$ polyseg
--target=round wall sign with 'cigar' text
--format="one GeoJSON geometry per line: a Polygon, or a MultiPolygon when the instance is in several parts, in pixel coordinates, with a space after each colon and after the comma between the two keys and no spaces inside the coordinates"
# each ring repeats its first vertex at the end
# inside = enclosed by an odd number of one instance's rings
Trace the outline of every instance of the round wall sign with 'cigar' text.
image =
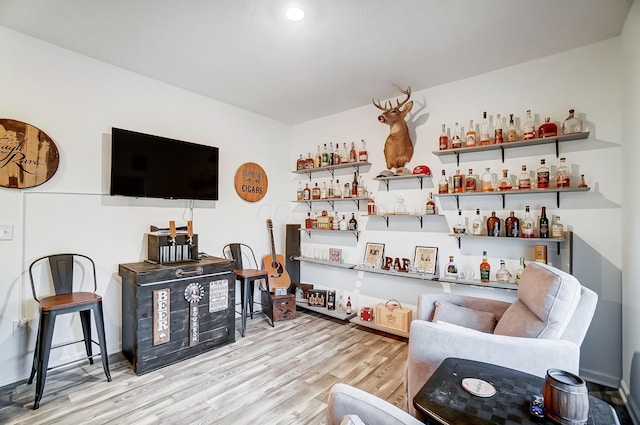
{"type": "Polygon", "coordinates": [[[48,135],[32,125],[17,120],[0,118],[0,187],[23,189],[37,186],[49,180],[56,173],[59,163],[59,152],[54,142],[48,135]]]}
{"type": "Polygon", "coordinates": [[[267,174],[261,166],[255,163],[249,162],[241,165],[236,172],[234,182],[236,191],[241,198],[249,202],[255,202],[260,200],[266,195],[268,187],[268,181],[267,174]]]}

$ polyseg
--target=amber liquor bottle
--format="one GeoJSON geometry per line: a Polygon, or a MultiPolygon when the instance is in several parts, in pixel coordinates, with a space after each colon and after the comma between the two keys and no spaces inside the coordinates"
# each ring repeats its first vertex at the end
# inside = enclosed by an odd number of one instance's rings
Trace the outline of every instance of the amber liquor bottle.
{"type": "Polygon", "coordinates": [[[468,174],[465,178],[465,192],[476,192],[477,182],[476,176],[473,173],[473,169],[468,169],[468,174]]]}
{"type": "Polygon", "coordinates": [[[502,124],[502,120],[500,114],[497,114],[494,129],[494,143],[497,144],[502,144],[504,141],[503,129],[502,124]]]}
{"type": "Polygon", "coordinates": [[[518,237],[520,229],[520,223],[519,219],[515,216],[514,211],[510,211],[509,217],[505,219],[505,237],[518,237]]]}
{"type": "Polygon", "coordinates": [[[523,140],[530,140],[535,139],[536,135],[535,128],[533,120],[531,116],[531,110],[527,110],[526,113],[526,119],[523,125],[523,140]]]}
{"type": "Polygon", "coordinates": [[[549,238],[549,221],[546,215],[546,207],[542,205],[541,210],[541,216],[539,220],[539,237],[542,238],[549,238]]]}
{"type": "Polygon", "coordinates": [[[354,179],[351,185],[351,195],[353,198],[357,198],[358,196],[358,187],[359,185],[356,172],[354,172],[354,179]]]}
{"type": "Polygon", "coordinates": [[[510,117],[509,122],[507,133],[507,142],[510,142],[517,141],[517,131],[514,122],[513,114],[509,114],[510,117]]]}
{"type": "Polygon", "coordinates": [[[495,211],[492,211],[491,215],[487,220],[487,235],[490,236],[495,237],[499,237],[500,235],[500,218],[497,217],[495,211]]]}
{"type": "Polygon", "coordinates": [[[451,148],[454,149],[462,148],[462,140],[459,125],[456,121],[453,137],[451,143],[451,148]]]}
{"type": "Polygon", "coordinates": [[[455,174],[453,176],[453,193],[461,193],[465,191],[465,175],[461,174],[459,169],[457,169],[455,174]]]}
{"type": "Polygon", "coordinates": [[[441,194],[445,194],[449,193],[449,188],[448,179],[447,179],[445,174],[445,170],[442,170],[442,176],[438,184],[438,193],[441,194]]]}
{"type": "Polygon", "coordinates": [[[442,123],[442,132],[439,138],[439,150],[444,150],[449,149],[449,138],[446,132],[446,125],[442,123]]]}
{"type": "Polygon", "coordinates": [[[545,159],[540,159],[540,166],[537,170],[537,189],[545,189],[549,188],[549,168],[545,164],[545,159]]]}
{"type": "Polygon", "coordinates": [[[562,157],[564,158],[560,158],[560,166],[558,167],[556,176],[557,188],[566,188],[570,187],[570,173],[569,169],[566,165],[566,158],[562,157]]]}
{"type": "Polygon", "coordinates": [[[481,125],[480,138],[480,145],[482,146],[491,144],[490,133],[490,129],[489,124],[487,120],[487,115],[486,111],[484,112],[483,113],[483,121],[481,125]]]}
{"type": "Polygon", "coordinates": [[[436,215],[436,206],[431,192],[430,191],[429,196],[429,197],[426,202],[426,206],[425,213],[427,215],[436,215]]]}
{"type": "Polygon", "coordinates": [[[481,282],[489,282],[490,278],[490,264],[488,263],[487,256],[487,252],[483,250],[483,256],[482,261],[479,267],[480,269],[480,278],[481,282]]]}
{"type": "Polygon", "coordinates": [[[465,133],[466,147],[473,147],[477,146],[477,133],[473,124],[473,120],[469,120],[469,126],[467,132],[465,133]]]}

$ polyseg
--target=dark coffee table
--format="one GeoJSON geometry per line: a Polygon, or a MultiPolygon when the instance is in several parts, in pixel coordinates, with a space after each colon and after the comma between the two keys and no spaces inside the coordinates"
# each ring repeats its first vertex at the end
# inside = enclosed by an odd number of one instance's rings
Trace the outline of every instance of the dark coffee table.
{"type": "MultiPolygon", "coordinates": [[[[529,406],[531,395],[541,395],[544,379],[526,373],[503,367],[475,361],[456,358],[447,358],[413,399],[413,403],[418,418],[428,424],[461,425],[532,424],[556,424],[548,418],[538,419],[529,414],[529,406]],[[462,380],[469,377],[482,379],[495,386],[496,394],[491,397],[485,398],[472,395],[462,387],[462,380]]],[[[589,395],[589,416],[587,425],[619,425],[619,421],[612,407],[602,400],[589,395]]]]}

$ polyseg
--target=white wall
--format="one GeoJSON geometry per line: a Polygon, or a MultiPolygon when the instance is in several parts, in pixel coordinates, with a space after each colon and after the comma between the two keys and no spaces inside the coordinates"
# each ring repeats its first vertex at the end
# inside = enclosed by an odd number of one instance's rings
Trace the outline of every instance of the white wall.
{"type": "Polygon", "coordinates": [[[640,298],[640,290],[637,277],[640,272],[640,264],[637,259],[640,248],[640,226],[637,213],[640,209],[640,198],[635,180],[635,168],[640,157],[640,147],[636,138],[640,131],[640,61],[640,4],[637,0],[631,7],[621,35],[623,55],[624,59],[623,63],[625,91],[622,110],[623,124],[623,158],[621,166],[623,170],[622,188],[625,195],[622,222],[624,230],[622,247],[623,257],[623,339],[623,387],[628,394],[628,405],[636,423],[640,423],[640,325],[640,309],[638,305],[640,298]]]}
{"type": "MultiPolygon", "coordinates": [[[[464,215],[470,219],[478,207],[485,218],[494,210],[504,219],[512,209],[522,219],[525,205],[529,205],[536,216],[544,204],[549,215],[560,215],[564,226],[574,232],[574,272],[583,283],[600,293],[600,301],[594,324],[583,347],[581,373],[593,380],[617,386],[621,376],[620,296],[621,286],[621,169],[621,101],[620,38],[614,38],[603,42],[426,90],[414,92],[410,127],[415,128],[415,152],[409,168],[426,163],[435,176],[425,181],[425,189],[421,191],[417,182],[392,182],[389,192],[373,178],[384,168],[383,146],[389,127],[376,121],[380,110],[370,105],[294,126],[292,134],[292,162],[299,153],[315,152],[317,144],[366,140],[372,168],[365,171],[365,185],[373,191],[377,204],[390,208],[397,197],[403,197],[410,208],[417,208],[423,205],[430,191],[436,192],[441,169],[449,176],[457,169],[454,158],[434,156],[442,122],[452,129],[456,121],[466,128],[471,117],[478,124],[484,110],[490,115],[513,113],[522,120],[527,109],[531,109],[539,122],[548,116],[559,123],[567,116],[568,109],[575,108],[591,132],[589,139],[560,144],[560,150],[576,174],[584,174],[591,192],[562,194],[560,208],[556,208],[555,195],[510,196],[504,210],[498,197],[466,198],[460,202],[464,215]],[[612,347],[605,366],[600,351],[602,346],[612,347]]],[[[366,242],[385,242],[385,256],[413,258],[414,246],[437,246],[441,264],[452,254],[461,268],[477,269],[483,250],[488,251],[493,277],[501,258],[505,259],[510,270],[515,271],[521,254],[533,261],[532,246],[481,241],[464,241],[460,251],[454,238],[448,236],[455,221],[455,200],[446,199],[435,202],[445,217],[426,221],[422,230],[416,220],[392,220],[388,229],[379,218],[362,216],[359,223],[363,232],[358,242],[350,235],[303,237],[303,251],[342,247],[346,263],[361,263],[366,242]]],[[[303,264],[302,280],[340,289],[369,305],[385,298],[399,298],[402,303],[414,304],[419,292],[443,290],[439,284],[382,278],[369,274],[361,275],[322,271],[319,266],[303,264]]],[[[495,173],[507,167],[512,175],[518,175],[522,164],[526,164],[530,170],[539,167],[539,158],[545,158],[554,171],[558,164],[552,144],[540,147],[507,150],[504,165],[500,161],[499,151],[461,156],[460,168],[465,172],[469,167],[479,174],[488,166],[495,173]]],[[[496,291],[457,286],[450,290],[490,297],[506,296],[496,291]]],[[[306,214],[305,206],[295,208],[295,216],[301,223],[306,214]]],[[[342,203],[336,209],[341,212],[353,210],[354,204],[342,203]]],[[[293,195],[299,178],[293,177],[290,187],[293,195]]]]}
{"type": "MultiPolygon", "coordinates": [[[[104,298],[109,353],[120,352],[120,281],[117,275],[117,264],[146,259],[145,234],[150,224],[166,225],[171,219],[185,225],[185,201],[143,200],[109,197],[105,170],[109,165],[110,133],[113,126],[220,147],[220,201],[197,203],[193,215],[194,227],[199,236],[200,250],[219,256],[225,242],[240,241],[250,243],[261,255],[268,251],[268,236],[265,220],[272,217],[276,222],[276,244],[281,247],[283,242],[281,223],[287,220],[290,208],[287,194],[277,188],[288,185],[288,175],[279,171],[282,161],[282,151],[289,148],[290,130],[288,126],[67,51],[0,27],[0,42],[4,51],[0,75],[0,116],[31,123],[51,136],[61,152],[60,168],[51,180],[39,187],[23,190],[0,188],[0,223],[14,225],[13,241],[0,241],[0,363],[0,386],[27,378],[38,324],[32,320],[28,336],[13,336],[12,323],[19,319],[37,317],[36,303],[32,300],[28,279],[23,273],[37,256],[56,252],[79,251],[95,258],[99,271],[99,292],[104,298]],[[249,161],[261,164],[269,176],[269,190],[263,201],[253,204],[243,201],[235,194],[233,179],[238,166],[249,161]]],[[[79,351],[71,349],[58,357],[72,357],[79,351]]],[[[60,340],[70,340],[70,334],[61,331],[60,340]]],[[[187,165],[176,162],[176,170],[187,165]]]]}

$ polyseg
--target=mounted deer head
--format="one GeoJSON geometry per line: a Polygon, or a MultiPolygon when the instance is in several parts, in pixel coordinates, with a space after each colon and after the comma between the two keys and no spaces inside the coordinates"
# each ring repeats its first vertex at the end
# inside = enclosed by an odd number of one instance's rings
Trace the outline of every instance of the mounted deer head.
{"type": "Polygon", "coordinates": [[[408,102],[411,94],[411,89],[403,90],[398,86],[394,85],[400,92],[406,95],[406,99],[401,102],[397,100],[395,108],[390,101],[385,102],[384,106],[372,99],[373,105],[384,112],[378,116],[379,122],[388,124],[390,127],[390,133],[386,140],[384,148],[384,152],[386,163],[388,169],[404,167],[411,159],[413,154],[413,146],[405,119],[405,116],[410,112],[414,101],[408,102]]]}

